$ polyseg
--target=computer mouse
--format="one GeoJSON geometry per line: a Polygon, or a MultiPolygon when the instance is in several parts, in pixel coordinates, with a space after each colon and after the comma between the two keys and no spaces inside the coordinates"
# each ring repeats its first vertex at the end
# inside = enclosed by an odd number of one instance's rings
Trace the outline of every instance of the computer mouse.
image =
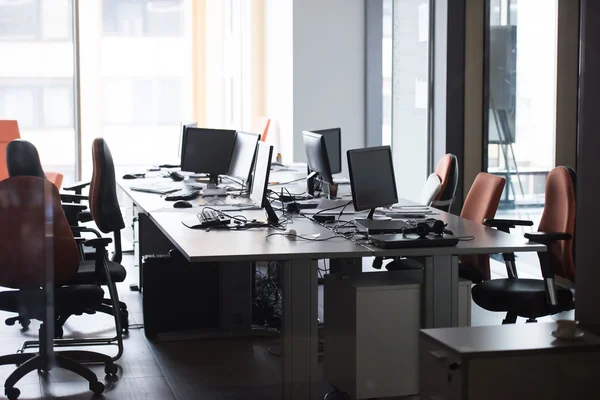
{"type": "Polygon", "coordinates": [[[123,175],[122,179],[136,179],[139,178],[135,175],[131,174],[126,174],[124,175],[123,175]]]}
{"type": "Polygon", "coordinates": [[[194,206],[189,202],[184,200],[178,200],[180,201],[176,201],[173,205],[174,208],[190,208],[194,206]]]}

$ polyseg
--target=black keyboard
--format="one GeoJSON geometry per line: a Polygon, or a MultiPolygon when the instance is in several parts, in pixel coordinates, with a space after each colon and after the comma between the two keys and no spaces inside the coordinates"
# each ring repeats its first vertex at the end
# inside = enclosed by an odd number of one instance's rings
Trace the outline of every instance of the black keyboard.
{"type": "Polygon", "coordinates": [[[164,198],[168,201],[186,200],[190,200],[194,199],[199,196],[200,192],[198,189],[189,188],[185,188],[169,194],[164,198]]]}
{"type": "Polygon", "coordinates": [[[224,216],[223,214],[211,209],[204,208],[202,212],[198,214],[198,218],[200,221],[202,227],[209,227],[222,225],[226,225],[230,223],[230,218],[224,216]]]}

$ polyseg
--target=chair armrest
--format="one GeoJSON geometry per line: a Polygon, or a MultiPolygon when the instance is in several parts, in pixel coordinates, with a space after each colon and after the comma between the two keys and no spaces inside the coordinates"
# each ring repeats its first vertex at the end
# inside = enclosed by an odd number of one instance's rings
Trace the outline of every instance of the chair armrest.
{"type": "Polygon", "coordinates": [[[104,248],[113,241],[112,240],[111,238],[103,237],[99,237],[101,238],[97,238],[86,240],[83,244],[88,247],[92,247],[96,249],[97,250],[100,248],[104,248]]]}
{"type": "Polygon", "coordinates": [[[572,239],[572,235],[568,233],[562,232],[531,232],[524,235],[529,240],[543,244],[548,244],[553,243],[560,240],[568,240],[572,239]]]}
{"type": "Polygon", "coordinates": [[[500,219],[485,219],[484,222],[485,225],[496,228],[501,231],[505,232],[509,232],[511,228],[515,228],[517,226],[533,226],[533,222],[528,220],[522,220],[500,219]]]}
{"type": "Polygon", "coordinates": [[[82,189],[90,185],[90,181],[80,181],[66,187],[61,188],[67,191],[73,191],[77,194],[81,194],[82,189]]]}
{"type": "MultiPolygon", "coordinates": [[[[79,234],[85,232],[90,232],[95,234],[97,238],[102,238],[102,235],[96,230],[92,228],[77,225],[75,226],[70,226],[71,229],[73,233],[77,233],[79,234]]],[[[89,239],[92,240],[94,239],[89,239]]]]}
{"type": "Polygon", "coordinates": [[[77,194],[71,194],[61,193],[60,195],[61,201],[71,203],[77,203],[77,204],[82,200],[88,200],[89,198],[88,196],[77,194]]]}

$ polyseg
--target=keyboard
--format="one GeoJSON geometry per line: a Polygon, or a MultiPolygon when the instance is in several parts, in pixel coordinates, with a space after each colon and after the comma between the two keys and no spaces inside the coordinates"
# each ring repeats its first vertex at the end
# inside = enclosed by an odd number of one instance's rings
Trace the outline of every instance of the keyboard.
{"type": "Polygon", "coordinates": [[[186,200],[190,200],[194,199],[199,196],[200,192],[198,189],[190,188],[184,188],[186,189],[181,189],[176,191],[169,194],[165,197],[165,200],[169,201],[186,200]]]}
{"type": "Polygon", "coordinates": [[[201,212],[197,214],[196,218],[186,218],[181,222],[186,226],[192,229],[203,229],[211,227],[228,225],[231,220],[223,214],[211,209],[204,208],[201,212]]]}
{"type": "Polygon", "coordinates": [[[148,182],[141,184],[137,184],[129,188],[133,191],[157,194],[166,194],[170,193],[175,192],[181,189],[181,184],[174,185],[173,182],[158,182],[154,181],[152,182],[148,182]]]}

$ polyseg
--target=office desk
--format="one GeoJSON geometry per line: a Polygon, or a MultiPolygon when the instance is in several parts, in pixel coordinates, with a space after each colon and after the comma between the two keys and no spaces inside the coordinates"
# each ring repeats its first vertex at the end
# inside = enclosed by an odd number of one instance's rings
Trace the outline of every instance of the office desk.
{"type": "MultiPolygon", "coordinates": [[[[204,262],[218,262],[221,269],[236,275],[248,270],[248,263],[252,261],[279,260],[282,266],[283,286],[283,326],[284,382],[285,398],[305,399],[316,398],[317,344],[317,259],[358,259],[368,256],[416,256],[424,258],[425,270],[423,287],[424,299],[424,328],[458,326],[458,256],[462,254],[478,254],[529,251],[545,251],[545,246],[531,243],[522,237],[503,233],[440,211],[435,217],[446,221],[457,236],[475,236],[474,240],[461,242],[455,247],[386,250],[368,246],[363,246],[341,238],[318,242],[294,241],[282,236],[266,237],[268,233],[277,232],[273,229],[258,229],[246,231],[190,230],[181,223],[183,216],[198,209],[173,209],[171,204],[157,195],[134,192],[123,189],[140,208],[139,221],[140,255],[165,252],[174,246],[190,261],[200,265],[204,262]]],[[[331,237],[331,232],[304,217],[296,217],[288,229],[294,228],[299,234],[320,234],[320,238],[331,237]]],[[[236,212],[250,218],[265,219],[264,210],[236,212]]]]}

